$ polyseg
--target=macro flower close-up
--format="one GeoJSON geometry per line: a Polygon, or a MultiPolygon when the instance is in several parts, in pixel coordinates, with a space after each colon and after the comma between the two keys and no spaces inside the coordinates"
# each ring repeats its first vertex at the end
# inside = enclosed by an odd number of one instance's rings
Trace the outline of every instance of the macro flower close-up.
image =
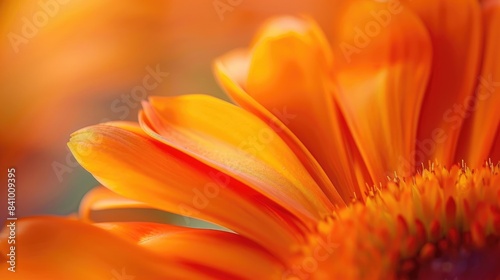
{"type": "Polygon", "coordinates": [[[136,121],[109,121],[85,127],[72,133],[67,144],[76,161],[99,182],[81,200],[78,212],[67,216],[31,216],[18,219],[14,238],[8,220],[0,236],[1,279],[403,279],[500,279],[500,0],[423,1],[388,1],[356,0],[336,7],[335,16],[326,22],[311,15],[279,15],[264,20],[250,44],[213,57],[213,75],[231,102],[206,93],[154,96],[142,100],[136,121]],[[158,213],[177,214],[184,223],[170,223],[149,218],[158,213]],[[18,261],[15,274],[8,269],[13,251],[18,261]],[[13,239],[19,244],[14,251],[8,241],[13,239]]]}

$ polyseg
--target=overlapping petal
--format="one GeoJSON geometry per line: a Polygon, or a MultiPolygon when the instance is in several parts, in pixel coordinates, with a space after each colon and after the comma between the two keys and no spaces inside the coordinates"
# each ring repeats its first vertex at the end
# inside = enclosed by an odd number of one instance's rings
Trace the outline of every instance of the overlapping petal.
{"type": "Polygon", "coordinates": [[[291,148],[310,174],[332,202],[340,206],[345,206],[345,201],[339,201],[339,196],[338,192],[319,163],[292,131],[286,126],[296,115],[289,113],[287,105],[281,108],[274,108],[272,112],[268,110],[253,98],[245,92],[243,86],[246,82],[250,60],[250,54],[248,50],[239,49],[231,52],[221,57],[214,63],[215,73],[222,86],[233,99],[241,106],[270,125],[270,126],[287,144],[291,148]],[[275,117],[280,115],[281,118],[275,117]]]}
{"type": "Polygon", "coordinates": [[[482,28],[480,7],[477,0],[441,1],[413,1],[407,0],[402,2],[404,6],[409,8],[417,14],[425,25],[430,34],[433,48],[433,59],[432,72],[422,106],[420,117],[418,135],[418,141],[422,142],[434,139],[433,134],[438,129],[443,130],[445,136],[442,143],[435,141],[425,149],[420,149],[430,161],[437,160],[444,164],[450,165],[453,161],[457,143],[464,117],[462,113],[455,111],[457,106],[461,105],[473,92],[478,79],[478,72],[480,64],[482,41],[482,28]]]}
{"type": "MultiPolygon", "coordinates": [[[[266,276],[277,279],[284,265],[256,244],[238,235],[226,232],[181,228],[167,225],[147,223],[126,223],[102,224],[98,227],[88,224],[63,218],[47,217],[38,217],[18,221],[16,254],[19,258],[15,273],[8,271],[6,262],[2,261],[0,274],[3,279],[86,279],[127,279],[133,278],[156,279],[219,279],[227,277],[234,279],[254,279],[266,276]],[[256,269],[251,264],[258,264],[260,269],[256,269]]],[[[6,231],[0,236],[2,257],[10,252],[6,231]]]]}
{"type": "MultiPolygon", "coordinates": [[[[10,251],[10,246],[7,242],[9,231],[3,231],[0,237],[1,243],[0,248],[2,259],[0,274],[1,279],[21,279],[25,280],[38,279],[42,280],[65,279],[85,280],[90,279],[112,279],[117,275],[139,276],[149,279],[179,279],[186,275],[201,277],[200,272],[192,271],[181,264],[168,266],[164,259],[103,230],[87,224],[63,218],[49,217],[37,217],[17,221],[16,248],[17,263],[15,274],[7,270],[8,264],[4,258],[10,251]]],[[[209,277],[199,279],[211,279],[209,277]]]]}
{"type": "Polygon", "coordinates": [[[288,208],[304,220],[313,219],[319,219],[332,212],[333,206],[304,168],[297,158],[282,139],[263,121],[242,109],[219,99],[204,95],[190,95],[177,97],[150,97],[150,103],[144,103],[144,114],[140,114],[140,121],[143,128],[149,135],[166,144],[193,157],[218,170],[254,188],[267,197],[284,207],[288,208]]]}
{"type": "Polygon", "coordinates": [[[409,9],[391,2],[361,1],[354,1],[346,10],[335,31],[332,40],[338,44],[339,55],[333,75],[340,83],[340,90],[334,92],[344,115],[369,171],[373,183],[381,182],[394,172],[404,176],[412,174],[414,167],[415,153],[414,149],[421,103],[424,96],[431,67],[432,48],[429,35],[419,18],[409,9]]]}
{"type": "MultiPolygon", "coordinates": [[[[266,24],[248,50],[236,50],[215,62],[218,78],[231,96],[243,109],[207,96],[197,95],[169,98],[150,98],[139,115],[140,125],[125,123],[109,123],[83,129],[73,134],[69,146],[79,162],[112,192],[97,188],[84,201],[82,213],[88,216],[90,210],[114,207],[134,207],[141,205],[214,222],[236,232],[189,229],[150,223],[111,223],[99,225],[103,230],[73,221],[56,222],[67,227],[92,227],[90,234],[103,241],[110,235],[119,236],[125,250],[142,250],[154,259],[145,268],[152,278],[165,271],[155,266],[157,257],[168,265],[177,265],[169,278],[176,278],[186,267],[195,270],[188,278],[209,277],[221,279],[241,278],[245,279],[280,278],[296,273],[308,261],[315,261],[314,277],[368,278],[383,275],[389,278],[416,272],[413,262],[435,257],[437,248],[444,254],[451,252],[441,243],[450,242],[468,249],[485,249],[490,236],[498,237],[498,167],[490,162],[489,166],[471,171],[464,164],[450,169],[432,164],[413,177],[416,163],[433,159],[447,166],[455,159],[460,129],[464,138],[457,150],[477,166],[487,157],[498,153],[500,115],[495,111],[500,101],[496,95],[477,103],[471,119],[456,109],[462,102],[479,97],[485,90],[473,92],[479,67],[484,78],[499,79],[496,30],[499,1],[482,1],[486,29],[484,63],[480,64],[482,25],[478,2],[470,0],[426,2],[357,0],[347,6],[331,37],[335,55],[318,27],[310,19],[286,17],[276,18],[266,24]],[[363,185],[378,183],[394,171],[405,178],[394,177],[388,185],[366,189],[363,185]],[[326,237],[327,256],[321,262],[314,256],[326,237]],[[362,198],[358,202],[333,214],[334,205],[343,206],[351,198],[362,198]],[[367,243],[363,230],[377,233],[367,243]],[[455,243],[454,234],[463,235],[464,244],[455,243]],[[339,253],[345,262],[330,258],[334,252],[339,253]],[[343,248],[332,252],[332,240],[343,248]],[[370,266],[374,259],[381,260],[375,269],[370,266]],[[367,270],[342,269],[349,265],[367,270]],[[485,145],[474,148],[474,141],[485,145]]],[[[103,275],[105,266],[96,266],[97,271],[103,275]]],[[[104,252],[105,263],[111,262],[104,252]]]]}
{"type": "Polygon", "coordinates": [[[471,166],[477,167],[482,165],[486,162],[490,156],[493,161],[500,160],[500,156],[499,152],[493,152],[500,144],[500,140],[499,136],[500,130],[500,114],[498,110],[500,106],[500,36],[499,32],[500,28],[500,1],[485,1],[482,5],[482,10],[484,29],[484,47],[481,71],[474,94],[459,105],[467,118],[463,127],[455,160],[465,160],[471,166]]]}
{"type": "Polygon", "coordinates": [[[104,210],[129,209],[147,209],[152,208],[148,204],[131,199],[125,198],[116,194],[110,190],[106,188],[101,186],[102,187],[97,187],[86,193],[80,204],[79,211],[79,217],[84,220],[92,220],[91,216],[93,212],[106,211],[104,210]]]}
{"type": "MultiPolygon", "coordinates": [[[[355,192],[360,196],[356,163],[352,164],[352,149],[344,149],[350,146],[350,139],[342,118],[331,93],[333,85],[329,75],[332,65],[332,59],[328,43],[318,27],[311,20],[288,17],[273,19],[266,24],[257,36],[245,62],[245,54],[221,58],[216,67],[222,84],[233,99],[246,109],[266,119],[273,115],[289,128],[294,135],[289,137],[288,143],[299,153],[304,153],[303,158],[306,162],[310,152],[315,158],[345,201],[351,200],[355,192]],[[231,84],[226,78],[232,75],[232,71],[242,71],[234,74],[238,85],[231,84]],[[304,152],[301,144],[294,144],[296,136],[308,150],[304,152]],[[281,114],[284,108],[288,114],[281,114]],[[254,101],[258,102],[261,106],[256,106],[254,101]]],[[[330,184],[325,184],[321,187],[332,200],[334,192],[330,184]]],[[[315,162],[309,160],[309,170],[316,171],[315,162]]],[[[318,171],[318,181],[324,181],[322,171],[318,171]]]]}
{"type": "Polygon", "coordinates": [[[96,179],[108,188],[125,197],[148,203],[155,208],[182,215],[198,218],[216,223],[254,240],[260,244],[273,244],[272,249],[274,254],[281,256],[289,254],[292,249],[290,244],[301,243],[306,225],[285,208],[281,207],[266,197],[237,180],[206,165],[187,155],[151,138],[147,134],[107,124],[90,127],[74,133],[68,145],[81,165],[94,175],[96,179]]]}
{"type": "Polygon", "coordinates": [[[232,278],[236,276],[242,279],[278,279],[285,264],[274,257],[262,247],[247,239],[237,234],[212,230],[189,229],[167,225],[147,223],[105,223],[98,226],[138,244],[142,247],[160,255],[166,256],[186,265],[200,270],[207,275],[223,278],[232,278]]]}

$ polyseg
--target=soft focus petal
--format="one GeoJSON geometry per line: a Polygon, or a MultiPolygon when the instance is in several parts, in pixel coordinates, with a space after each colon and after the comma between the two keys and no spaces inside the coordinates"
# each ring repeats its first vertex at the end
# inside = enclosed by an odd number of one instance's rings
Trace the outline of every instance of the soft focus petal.
{"type": "Polygon", "coordinates": [[[492,161],[496,162],[500,160],[500,155],[497,153],[492,155],[493,149],[498,148],[500,141],[497,136],[500,131],[500,112],[499,114],[500,103],[500,1],[496,0],[484,2],[482,9],[485,32],[484,50],[481,73],[474,95],[461,105],[466,109],[467,117],[461,132],[461,136],[455,161],[465,160],[472,167],[476,168],[482,165],[491,157],[492,161]]]}
{"type": "Polygon", "coordinates": [[[97,225],[127,239],[153,252],[176,260],[187,265],[220,277],[219,279],[232,279],[236,277],[243,279],[278,279],[284,265],[261,247],[249,240],[237,234],[212,230],[189,229],[167,225],[148,223],[106,223],[97,225]]]}
{"type": "Polygon", "coordinates": [[[334,92],[369,171],[373,182],[377,183],[385,180],[386,176],[396,173],[405,176],[411,175],[413,168],[415,138],[417,131],[420,107],[426,89],[431,63],[431,44],[429,36],[421,21],[409,10],[392,3],[369,1],[353,1],[344,15],[333,36],[342,52],[342,56],[337,58],[334,76],[338,79],[341,89],[334,92]],[[374,20],[374,14],[382,20],[374,20]]]}
{"type": "Polygon", "coordinates": [[[262,194],[284,207],[289,209],[304,219],[319,218],[332,213],[333,207],[283,140],[263,121],[240,108],[219,99],[205,95],[189,95],[177,97],[150,97],[150,103],[144,103],[144,111],[148,123],[143,122],[141,113],[141,123],[146,132],[158,140],[201,161],[210,166],[250,186],[254,186],[262,194]]]}
{"type": "Polygon", "coordinates": [[[192,279],[210,279],[210,277],[204,277],[183,264],[170,261],[103,230],[88,224],[63,218],[49,217],[37,217],[18,220],[16,227],[16,248],[17,264],[15,273],[8,271],[9,264],[5,261],[6,255],[10,253],[10,246],[7,241],[10,234],[6,226],[0,235],[0,250],[1,254],[0,279],[19,279],[28,280],[37,279],[44,280],[63,279],[86,280],[90,279],[107,280],[126,275],[147,279],[179,279],[183,277],[195,277],[192,279]]]}
{"type": "Polygon", "coordinates": [[[478,0],[440,1],[409,1],[402,2],[418,15],[426,26],[430,34],[433,46],[433,59],[432,72],[426,94],[423,101],[418,133],[418,140],[421,146],[417,145],[417,150],[421,151],[427,159],[433,160],[437,159],[440,163],[449,165],[453,162],[457,141],[464,116],[456,107],[461,105],[472,92],[478,79],[482,38],[480,12],[478,0]],[[444,130],[443,141],[436,141],[434,135],[437,130],[444,130]]]}
{"type": "MultiPolygon", "coordinates": [[[[268,275],[273,279],[277,279],[283,265],[258,245],[238,235],[221,231],[189,229],[167,225],[148,223],[130,223],[96,224],[100,227],[63,218],[47,217],[23,219],[18,222],[16,254],[19,261],[15,273],[8,271],[6,262],[2,261],[0,276],[4,279],[97,279],[119,279],[123,278],[152,279],[219,279],[223,278],[236,279],[257,279],[268,275]],[[259,269],[254,268],[257,263],[259,269]]],[[[8,231],[3,231],[0,237],[2,244],[0,249],[3,257],[10,252],[7,243],[8,231]]]]}
{"type": "Polygon", "coordinates": [[[145,202],[158,209],[186,216],[198,218],[219,224],[256,241],[261,244],[273,244],[272,248],[277,255],[290,253],[290,244],[301,241],[302,237],[301,231],[304,225],[288,212],[254,190],[234,179],[170,147],[141,134],[111,125],[98,125],[78,131],[72,135],[69,146],[79,163],[91,173],[101,183],[115,192],[126,197],[145,202]]]}

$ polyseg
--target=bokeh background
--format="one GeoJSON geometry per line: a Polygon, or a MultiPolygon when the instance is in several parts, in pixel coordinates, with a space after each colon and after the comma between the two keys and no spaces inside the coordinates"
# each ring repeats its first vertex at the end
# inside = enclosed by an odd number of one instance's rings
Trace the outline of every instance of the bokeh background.
{"type": "MultiPolygon", "coordinates": [[[[337,1],[245,0],[138,0],[134,1],[100,0],[0,0],[0,86],[1,100],[1,181],[6,182],[7,168],[16,167],[17,189],[17,216],[49,214],[66,215],[76,212],[82,196],[98,183],[87,172],[77,165],[66,146],[70,134],[83,127],[110,120],[136,120],[141,101],[130,95],[135,87],[142,85],[144,78],[156,69],[163,73],[156,87],[148,91],[146,95],[177,95],[191,93],[205,93],[227,99],[213,78],[211,65],[214,58],[232,49],[247,46],[251,41],[254,33],[265,19],[274,15],[290,14],[294,15],[305,14],[313,16],[328,33],[338,11],[337,1]]],[[[6,183],[0,186],[0,198],[6,198],[6,183]]],[[[6,215],[6,201],[0,209],[2,221],[6,215]]]]}

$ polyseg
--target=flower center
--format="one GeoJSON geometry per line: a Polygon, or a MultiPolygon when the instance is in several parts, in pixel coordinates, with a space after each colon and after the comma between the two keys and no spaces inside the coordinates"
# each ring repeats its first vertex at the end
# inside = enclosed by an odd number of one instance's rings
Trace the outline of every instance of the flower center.
{"type": "Polygon", "coordinates": [[[500,258],[500,243],[497,235],[490,235],[485,239],[483,243],[473,242],[470,231],[459,235],[456,230],[450,230],[447,236],[436,242],[432,243],[427,243],[420,249],[418,254],[414,258],[401,261],[398,273],[399,278],[406,279],[495,279],[500,276],[500,268],[497,263],[500,258]]]}
{"type": "Polygon", "coordinates": [[[421,262],[421,264],[407,274],[407,276],[414,276],[408,278],[427,279],[497,279],[500,277],[500,268],[498,265],[500,258],[500,246],[497,238],[492,238],[487,247],[483,248],[466,248],[469,246],[462,246],[458,248],[452,247],[447,247],[448,244],[443,248],[435,250],[436,254],[430,260],[421,262]]]}
{"type": "Polygon", "coordinates": [[[289,271],[293,277],[283,279],[493,279],[500,276],[500,268],[497,264],[500,257],[500,166],[491,164],[475,170],[470,170],[464,165],[447,169],[436,164],[419,172],[413,178],[394,178],[385,187],[375,189],[365,203],[357,202],[339,211],[318,225],[317,230],[304,250],[302,256],[293,262],[295,266],[289,271]]]}

